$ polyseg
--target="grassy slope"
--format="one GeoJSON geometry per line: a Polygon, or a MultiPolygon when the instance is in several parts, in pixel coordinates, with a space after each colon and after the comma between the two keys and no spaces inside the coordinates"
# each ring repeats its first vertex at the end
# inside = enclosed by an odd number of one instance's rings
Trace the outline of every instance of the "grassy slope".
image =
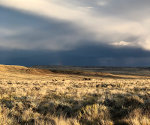
{"type": "Polygon", "coordinates": [[[94,75],[83,71],[82,73],[67,72],[67,73],[60,72],[54,73],[47,70],[35,69],[19,66],[8,66],[0,65],[0,122],[1,125],[8,124],[22,125],[26,124],[33,125],[45,125],[46,123],[50,124],[63,125],[105,125],[121,124],[122,125],[126,124],[129,125],[150,125],[150,106],[149,108],[150,102],[150,80],[143,77],[135,76],[128,76],[129,79],[122,79],[127,77],[126,75],[121,75],[118,77],[114,76],[111,74],[105,74],[94,75]]]}

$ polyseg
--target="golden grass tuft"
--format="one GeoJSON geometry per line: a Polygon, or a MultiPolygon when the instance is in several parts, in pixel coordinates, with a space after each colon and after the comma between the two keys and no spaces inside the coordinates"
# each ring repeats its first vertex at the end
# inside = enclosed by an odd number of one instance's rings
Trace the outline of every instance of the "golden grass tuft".
{"type": "Polygon", "coordinates": [[[89,124],[96,125],[113,125],[113,123],[110,118],[110,114],[106,106],[97,104],[92,104],[94,105],[87,105],[87,106],[82,108],[79,112],[78,114],[78,118],[81,123],[87,125],[85,124],[91,125],[89,124]]]}

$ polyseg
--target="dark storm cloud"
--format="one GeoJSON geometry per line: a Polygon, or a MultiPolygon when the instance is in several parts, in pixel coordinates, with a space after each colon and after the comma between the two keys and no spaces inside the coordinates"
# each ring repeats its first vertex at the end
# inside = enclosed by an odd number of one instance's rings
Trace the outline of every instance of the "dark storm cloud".
{"type": "MultiPolygon", "coordinates": [[[[41,18],[30,14],[22,13],[19,12],[11,9],[3,8],[5,7],[0,7],[0,20],[1,18],[0,26],[3,30],[6,29],[8,30],[8,36],[6,30],[6,36],[5,34],[1,36],[1,42],[3,42],[9,49],[9,45],[8,46],[7,43],[8,41],[8,44],[16,44],[21,46],[18,47],[25,49],[30,49],[28,48],[35,49],[50,49],[54,50],[65,49],[70,49],[63,46],[71,47],[74,42],[78,42],[78,39],[80,39],[81,33],[84,37],[84,34],[77,31],[81,30],[79,29],[78,29],[72,25],[70,23],[54,19],[48,20],[45,18],[41,18]],[[9,30],[13,31],[12,32],[12,34],[10,33],[9,35],[9,30]],[[2,40],[5,40],[4,43],[2,40]],[[79,38],[77,37],[78,35],[79,37],[79,38]],[[14,31],[14,35],[13,33],[14,31]]],[[[14,47],[16,50],[18,46],[14,47]]]]}
{"type": "Polygon", "coordinates": [[[72,0],[62,0],[61,2],[57,0],[38,0],[24,1],[21,7],[20,4],[20,0],[15,0],[11,1],[7,0],[1,0],[0,5],[0,54],[0,63],[7,64],[30,65],[45,65],[50,64],[57,65],[55,64],[70,65],[90,65],[113,66],[148,66],[150,63],[150,41],[149,30],[150,26],[148,13],[150,9],[148,6],[150,2],[145,0],[144,1],[136,0],[92,0],[84,0],[80,1],[72,0]]]}
{"type": "Polygon", "coordinates": [[[1,55],[0,56],[0,62],[5,64],[24,65],[28,66],[37,65],[69,65],[88,66],[137,66],[149,66],[150,60],[150,52],[143,50],[139,48],[113,48],[110,46],[103,45],[101,44],[93,45],[89,43],[85,45],[83,44],[79,46],[73,50],[67,51],[62,51],[58,52],[42,50],[28,50],[30,51],[22,50],[16,50],[12,51],[8,50],[0,50],[1,55]],[[8,55],[6,56],[3,55],[8,55]]]}

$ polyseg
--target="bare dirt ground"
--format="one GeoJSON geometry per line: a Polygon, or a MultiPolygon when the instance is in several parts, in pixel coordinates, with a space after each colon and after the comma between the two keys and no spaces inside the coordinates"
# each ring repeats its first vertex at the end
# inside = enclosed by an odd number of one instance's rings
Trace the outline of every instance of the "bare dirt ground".
{"type": "Polygon", "coordinates": [[[150,125],[150,80],[148,76],[115,75],[107,73],[94,76],[87,75],[69,74],[54,73],[48,70],[36,69],[29,68],[21,66],[10,66],[0,65],[0,125],[66,125],[150,125]]]}

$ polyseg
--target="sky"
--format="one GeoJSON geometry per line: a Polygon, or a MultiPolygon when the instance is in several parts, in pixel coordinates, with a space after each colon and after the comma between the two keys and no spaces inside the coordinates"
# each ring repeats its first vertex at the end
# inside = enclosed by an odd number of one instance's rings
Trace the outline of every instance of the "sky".
{"type": "Polygon", "coordinates": [[[150,10],[150,0],[0,0],[0,64],[21,65],[29,66],[36,65],[63,65],[86,66],[150,66],[150,18],[149,14],[150,10]]]}

